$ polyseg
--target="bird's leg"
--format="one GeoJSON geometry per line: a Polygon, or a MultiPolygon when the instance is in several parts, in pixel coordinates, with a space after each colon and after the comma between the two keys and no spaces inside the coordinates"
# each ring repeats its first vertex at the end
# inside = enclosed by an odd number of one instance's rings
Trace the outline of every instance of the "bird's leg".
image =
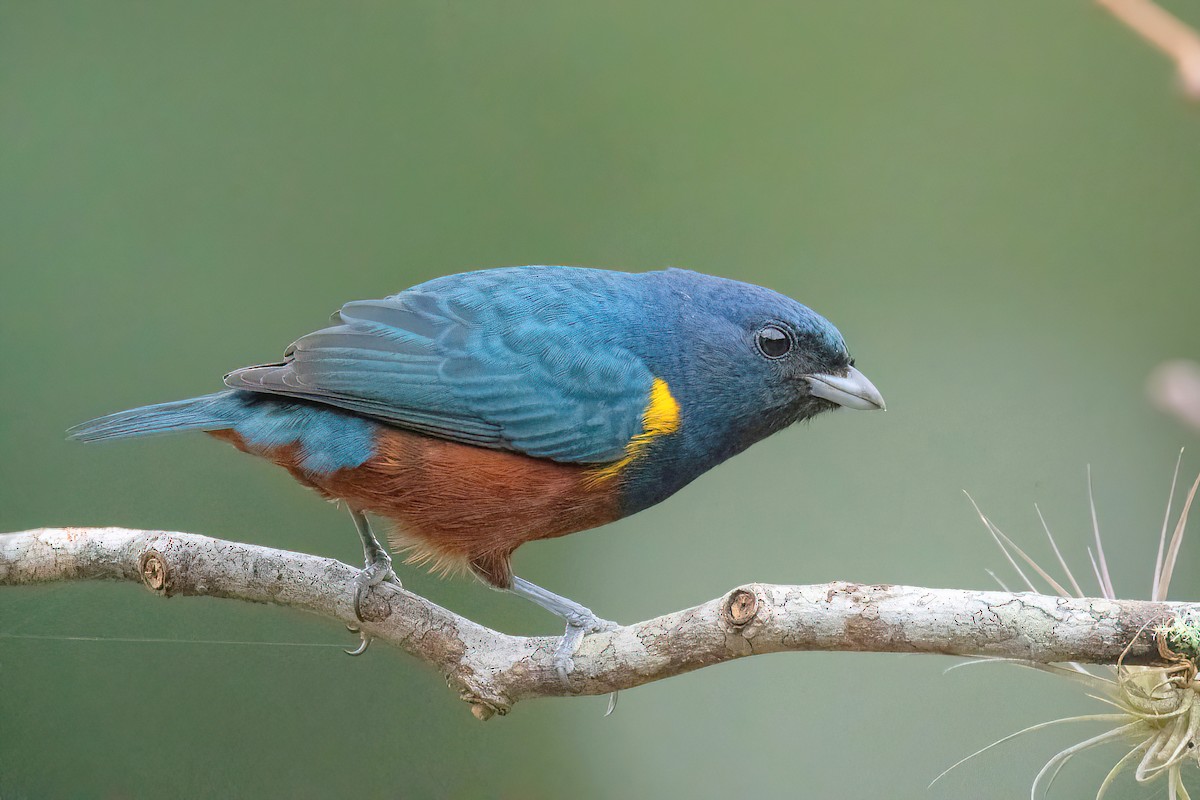
{"type": "Polygon", "coordinates": [[[589,609],[568,599],[555,594],[517,576],[513,576],[510,591],[530,600],[566,621],[566,629],[554,655],[554,663],[560,677],[565,685],[569,683],[568,677],[573,667],[572,656],[578,649],[586,634],[620,628],[618,624],[599,618],[589,609]]]}
{"type": "MultiPolygon", "coordinates": [[[[368,520],[363,512],[351,508],[350,513],[363,544],[365,565],[355,580],[354,612],[357,619],[363,621],[361,610],[362,601],[371,588],[387,581],[401,585],[391,566],[391,558],[372,532],[368,520]]],[[[345,651],[351,655],[359,655],[366,651],[371,639],[359,629],[351,628],[360,635],[361,643],[355,651],[345,651]]]]}

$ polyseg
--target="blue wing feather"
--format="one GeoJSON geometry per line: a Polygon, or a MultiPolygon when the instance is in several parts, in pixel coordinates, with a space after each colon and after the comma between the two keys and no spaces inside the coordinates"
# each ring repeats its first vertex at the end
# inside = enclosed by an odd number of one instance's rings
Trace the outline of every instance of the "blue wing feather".
{"type": "Polygon", "coordinates": [[[629,440],[638,433],[654,376],[640,358],[620,345],[613,328],[628,321],[617,319],[613,309],[627,307],[614,280],[636,276],[590,270],[524,268],[470,273],[438,279],[385,299],[350,302],[333,317],[334,325],[301,338],[288,349],[283,363],[246,368],[230,374],[224,382],[232,388],[296,397],[346,409],[381,421],[455,441],[512,450],[564,462],[599,463],[620,459],[629,440]]]}

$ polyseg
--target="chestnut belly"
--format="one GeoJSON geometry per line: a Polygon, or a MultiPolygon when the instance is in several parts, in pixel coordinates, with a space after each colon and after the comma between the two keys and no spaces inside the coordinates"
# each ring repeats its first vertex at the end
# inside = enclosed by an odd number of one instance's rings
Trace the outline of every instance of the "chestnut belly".
{"type": "Polygon", "coordinates": [[[373,455],[359,466],[326,473],[311,473],[300,468],[301,455],[296,444],[265,449],[250,446],[233,430],[212,431],[211,435],[230,442],[241,450],[267,458],[288,469],[297,480],[331,499],[343,500],[353,509],[374,513],[396,523],[390,539],[394,548],[407,552],[409,562],[427,563],[443,572],[466,568],[500,589],[511,585],[510,555],[523,542],[560,536],[605,524],[620,517],[617,479],[596,481],[594,467],[556,462],[509,452],[448,441],[381,425],[376,430],[373,455]]]}

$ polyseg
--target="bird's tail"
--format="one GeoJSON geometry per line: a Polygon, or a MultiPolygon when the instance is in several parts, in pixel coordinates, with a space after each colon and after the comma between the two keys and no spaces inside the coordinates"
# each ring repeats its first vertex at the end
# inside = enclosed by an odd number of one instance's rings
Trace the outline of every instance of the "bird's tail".
{"type": "Polygon", "coordinates": [[[141,407],[111,414],[76,425],[67,431],[69,439],[87,442],[191,430],[217,430],[229,428],[235,423],[239,404],[234,391],[225,391],[195,398],[141,407]]]}

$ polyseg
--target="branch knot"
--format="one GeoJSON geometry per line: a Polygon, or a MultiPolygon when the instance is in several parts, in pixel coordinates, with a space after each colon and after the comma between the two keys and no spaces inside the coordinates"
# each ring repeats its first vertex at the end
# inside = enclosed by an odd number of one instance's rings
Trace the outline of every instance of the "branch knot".
{"type": "Polygon", "coordinates": [[[738,588],[729,594],[723,606],[723,616],[726,622],[735,628],[740,629],[754,621],[758,614],[759,604],[756,594],[751,590],[744,588],[738,588]]]}
{"type": "Polygon", "coordinates": [[[144,552],[139,559],[139,574],[144,585],[153,592],[166,596],[170,594],[172,574],[165,558],[157,551],[151,549],[144,552]]]}

